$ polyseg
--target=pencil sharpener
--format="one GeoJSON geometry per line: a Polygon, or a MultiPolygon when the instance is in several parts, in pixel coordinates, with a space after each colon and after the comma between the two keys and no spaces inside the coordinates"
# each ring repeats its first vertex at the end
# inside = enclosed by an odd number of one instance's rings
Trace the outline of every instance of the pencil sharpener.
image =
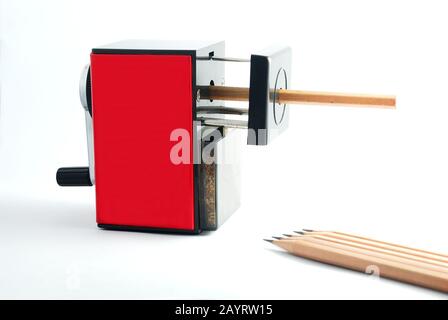
{"type": "Polygon", "coordinates": [[[83,70],[80,83],[80,95],[86,121],[89,167],[61,167],[56,174],[57,183],[61,186],[95,186],[96,198],[96,218],[98,226],[105,229],[164,232],[197,233],[207,230],[215,230],[240,206],[240,152],[245,139],[249,145],[267,145],[288,126],[288,106],[275,103],[275,88],[287,88],[290,79],[291,51],[285,47],[271,48],[253,54],[250,59],[225,58],[225,42],[145,41],[123,41],[92,49],[90,63],[83,70]],[[201,91],[212,85],[225,85],[225,62],[250,63],[248,108],[238,108],[227,106],[224,100],[201,99],[201,91]]]}

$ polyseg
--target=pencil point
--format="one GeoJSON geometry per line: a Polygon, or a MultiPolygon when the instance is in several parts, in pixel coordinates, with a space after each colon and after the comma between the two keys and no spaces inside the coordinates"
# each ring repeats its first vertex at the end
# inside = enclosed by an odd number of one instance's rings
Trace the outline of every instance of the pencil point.
{"type": "Polygon", "coordinates": [[[301,231],[293,231],[293,232],[301,235],[305,235],[305,233],[301,231]]]}
{"type": "Polygon", "coordinates": [[[282,234],[287,237],[292,237],[294,235],[288,234],[282,234]]]}
{"type": "Polygon", "coordinates": [[[279,240],[282,240],[284,238],[280,237],[273,236],[272,238],[279,240]]]}
{"type": "Polygon", "coordinates": [[[302,229],[303,231],[308,232],[314,232],[314,230],[308,229],[302,229]]]}
{"type": "Polygon", "coordinates": [[[274,240],[270,239],[264,239],[262,240],[266,241],[270,243],[273,243],[274,240]]]}

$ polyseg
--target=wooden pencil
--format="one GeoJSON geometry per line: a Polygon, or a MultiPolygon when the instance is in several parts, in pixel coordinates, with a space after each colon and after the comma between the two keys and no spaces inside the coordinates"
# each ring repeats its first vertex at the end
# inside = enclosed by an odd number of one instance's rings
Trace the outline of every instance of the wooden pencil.
{"type": "MultiPolygon", "coordinates": [[[[361,107],[395,108],[396,100],[395,96],[345,93],[339,93],[315,91],[304,91],[285,89],[270,92],[271,99],[276,101],[280,104],[315,104],[338,105],[349,105],[361,107]]],[[[199,95],[200,99],[213,100],[236,101],[249,101],[249,88],[221,86],[199,86],[199,95]]]]}
{"type": "Polygon", "coordinates": [[[410,256],[400,256],[387,251],[383,251],[368,246],[364,247],[353,244],[349,242],[345,243],[341,243],[330,241],[324,238],[313,237],[307,236],[302,236],[295,238],[288,238],[285,240],[294,241],[305,241],[327,246],[341,249],[346,250],[351,252],[360,253],[370,256],[375,257],[386,259],[404,264],[411,265],[422,268],[436,271],[448,274],[448,266],[442,265],[437,265],[433,263],[429,263],[418,259],[414,259],[410,256]]]}
{"type": "Polygon", "coordinates": [[[448,272],[448,263],[446,263],[424,257],[418,256],[408,253],[406,253],[381,247],[382,246],[371,246],[371,245],[358,242],[353,242],[349,240],[329,237],[324,235],[320,235],[306,234],[307,235],[295,236],[289,236],[285,239],[293,240],[301,237],[308,238],[306,237],[313,238],[323,240],[332,243],[345,245],[360,249],[371,251],[371,252],[388,254],[394,257],[398,257],[411,260],[412,261],[427,263],[436,266],[447,268],[448,272]]]}
{"type": "Polygon", "coordinates": [[[448,263],[448,256],[443,254],[428,251],[420,249],[413,248],[401,245],[372,239],[364,237],[346,233],[329,231],[314,231],[305,229],[305,231],[301,232],[296,232],[303,235],[319,235],[333,238],[343,240],[351,241],[356,243],[368,245],[401,253],[414,255],[414,256],[432,260],[444,263],[448,263]]]}
{"type": "Polygon", "coordinates": [[[378,270],[378,276],[412,284],[444,292],[448,292],[448,274],[432,268],[421,267],[412,263],[404,263],[398,258],[391,259],[388,255],[371,255],[366,252],[346,249],[346,246],[339,246],[331,245],[314,240],[302,238],[293,241],[284,239],[269,240],[274,244],[287,251],[295,255],[320,262],[362,272],[368,272],[371,270],[378,270]]]}

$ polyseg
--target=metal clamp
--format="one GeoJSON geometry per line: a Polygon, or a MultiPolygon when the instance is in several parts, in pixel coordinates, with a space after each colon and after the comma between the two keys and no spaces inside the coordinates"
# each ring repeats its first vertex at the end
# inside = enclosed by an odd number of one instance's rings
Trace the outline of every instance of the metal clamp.
{"type": "Polygon", "coordinates": [[[196,57],[197,60],[208,61],[212,61],[231,62],[242,62],[246,63],[250,62],[250,59],[239,58],[229,57],[218,57],[211,55],[207,56],[200,56],[196,57]]]}

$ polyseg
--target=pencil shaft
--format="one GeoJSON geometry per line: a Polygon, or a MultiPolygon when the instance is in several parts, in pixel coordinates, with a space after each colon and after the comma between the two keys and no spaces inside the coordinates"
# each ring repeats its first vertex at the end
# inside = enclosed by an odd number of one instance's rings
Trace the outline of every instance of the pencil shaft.
{"type": "MultiPolygon", "coordinates": [[[[370,107],[395,108],[396,100],[394,96],[376,95],[341,93],[310,91],[305,91],[280,89],[274,92],[273,89],[270,93],[271,100],[281,104],[316,104],[339,105],[348,105],[370,107]]],[[[199,87],[201,99],[235,101],[249,101],[249,88],[218,86],[203,86],[199,87]]]]}
{"type": "Polygon", "coordinates": [[[342,267],[361,272],[368,272],[374,269],[380,277],[388,278],[437,290],[445,292],[448,292],[448,276],[443,273],[393,261],[378,257],[374,257],[367,255],[342,249],[307,241],[298,241],[276,240],[273,243],[295,255],[317,261],[342,267]]]}
{"type": "Polygon", "coordinates": [[[278,90],[277,94],[279,103],[283,104],[312,104],[345,105],[351,105],[373,107],[394,108],[396,103],[395,101],[395,97],[390,96],[378,95],[356,94],[344,93],[319,92],[309,91],[287,90],[278,90]]]}
{"type": "Polygon", "coordinates": [[[379,248],[386,249],[397,252],[406,254],[410,254],[419,257],[432,260],[438,262],[444,263],[448,263],[448,256],[441,254],[419,249],[409,247],[391,243],[372,239],[345,233],[329,231],[314,231],[312,232],[305,232],[306,235],[321,235],[337,239],[344,240],[348,240],[356,243],[368,245],[379,248]]]}
{"type": "Polygon", "coordinates": [[[425,269],[432,270],[444,273],[448,276],[448,266],[444,265],[439,265],[429,262],[421,260],[415,259],[411,256],[396,255],[398,254],[384,250],[379,250],[371,247],[358,245],[348,242],[337,241],[333,241],[330,239],[318,236],[304,236],[298,237],[289,241],[306,241],[319,244],[341,249],[346,250],[351,252],[360,253],[370,256],[399,262],[404,264],[411,265],[425,269]]]}
{"type": "Polygon", "coordinates": [[[446,258],[448,262],[448,255],[441,254],[428,251],[420,249],[416,249],[405,246],[394,244],[391,243],[378,240],[371,239],[364,237],[352,234],[345,233],[339,232],[333,232],[338,235],[343,235],[352,237],[357,238],[361,240],[375,241],[375,242],[387,245],[391,245],[405,249],[409,249],[429,254],[446,258]]]}
{"type": "Polygon", "coordinates": [[[307,234],[300,236],[293,236],[286,239],[292,240],[297,239],[303,237],[308,237],[325,240],[334,243],[342,244],[351,246],[355,248],[363,249],[375,252],[387,254],[394,256],[403,258],[418,262],[422,262],[441,267],[448,268],[448,263],[443,262],[429,258],[424,256],[416,255],[412,253],[408,252],[403,252],[399,250],[390,249],[389,247],[383,247],[380,245],[372,245],[369,243],[365,243],[357,241],[353,241],[352,239],[333,237],[326,235],[318,233],[319,234],[307,234]]]}

